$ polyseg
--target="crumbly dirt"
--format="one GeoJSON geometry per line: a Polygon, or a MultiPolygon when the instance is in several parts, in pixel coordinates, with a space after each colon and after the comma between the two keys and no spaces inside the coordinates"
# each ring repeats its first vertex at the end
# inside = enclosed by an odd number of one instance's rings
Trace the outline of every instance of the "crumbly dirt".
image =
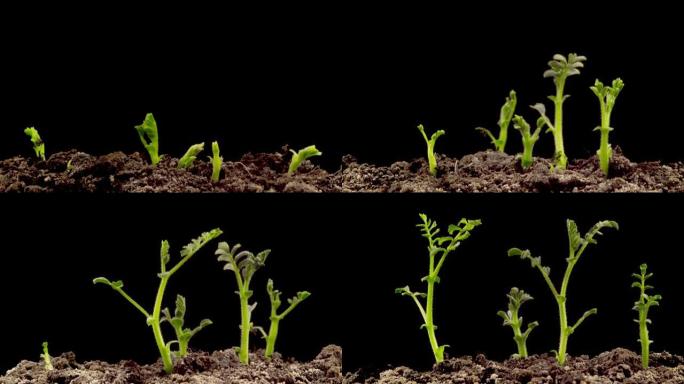
{"type": "Polygon", "coordinates": [[[340,169],[332,174],[308,161],[304,162],[293,176],[286,175],[291,156],[286,147],[276,153],[248,153],[238,161],[225,161],[222,167],[221,180],[217,183],[210,182],[211,163],[198,159],[190,169],[177,169],[177,159],[165,156],[157,166],[153,167],[142,153],[127,154],[116,152],[101,156],[94,156],[74,150],[52,154],[46,161],[16,157],[0,161],[0,191],[11,192],[684,192],[684,163],[662,164],[658,162],[635,163],[626,158],[619,149],[615,149],[608,179],[600,172],[597,156],[572,161],[566,170],[552,170],[551,161],[539,157],[529,169],[522,170],[518,157],[492,151],[477,152],[458,159],[438,155],[439,168],[437,177],[430,176],[425,159],[417,159],[410,162],[401,161],[388,166],[360,163],[350,155],[343,157],[340,169]]]}
{"type": "Polygon", "coordinates": [[[608,384],[616,383],[639,384],[684,384],[684,359],[665,352],[652,354],[651,365],[648,369],[642,369],[640,357],[633,352],[618,348],[590,359],[588,356],[570,357],[562,368],[557,364],[553,356],[546,354],[523,359],[510,359],[500,363],[487,360],[483,355],[472,357],[449,359],[437,365],[430,372],[417,372],[407,367],[399,367],[382,372],[369,378],[364,378],[353,375],[346,375],[345,384],[472,384],[480,383],[493,384],[608,384]]]}
{"type": "Polygon", "coordinates": [[[342,374],[342,350],[339,346],[331,345],[324,348],[311,362],[305,363],[283,359],[278,353],[270,360],[264,360],[260,351],[251,355],[250,366],[241,365],[234,349],[219,351],[210,354],[205,352],[192,352],[185,358],[178,361],[172,374],[163,374],[161,361],[150,365],[140,365],[132,361],[123,361],[114,364],[98,361],[78,363],[73,353],[66,353],[52,359],[55,370],[47,371],[42,362],[23,361],[0,378],[0,384],[175,384],[181,383],[208,384],[399,384],[601,384],[623,383],[630,384],[684,384],[684,358],[665,352],[651,354],[651,366],[647,369],[642,369],[640,357],[634,352],[619,348],[591,358],[584,356],[568,358],[565,366],[560,367],[550,354],[532,356],[526,359],[510,359],[503,362],[490,361],[484,356],[453,358],[435,365],[431,371],[418,372],[404,366],[368,374],[361,372],[342,374]]]}
{"type": "Polygon", "coordinates": [[[47,371],[42,362],[21,361],[17,367],[8,371],[6,376],[0,377],[0,384],[178,384],[182,383],[195,384],[308,384],[312,383],[329,384],[343,383],[341,347],[332,345],[326,347],[309,363],[299,363],[293,360],[284,360],[277,352],[271,360],[265,360],[261,353],[250,354],[251,361],[249,366],[240,364],[239,359],[234,349],[219,351],[210,354],[205,352],[190,352],[188,356],[177,362],[173,373],[168,375],[163,372],[163,367],[160,361],[150,365],[140,365],[132,361],[123,361],[114,364],[98,361],[78,363],[73,353],[67,353],[52,359],[55,370],[47,371]]]}

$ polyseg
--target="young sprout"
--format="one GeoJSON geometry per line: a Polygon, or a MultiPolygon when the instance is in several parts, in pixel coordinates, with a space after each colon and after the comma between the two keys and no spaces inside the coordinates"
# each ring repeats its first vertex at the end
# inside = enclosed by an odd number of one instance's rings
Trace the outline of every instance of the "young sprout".
{"type": "Polygon", "coordinates": [[[297,293],[297,295],[287,300],[289,307],[279,314],[277,312],[282,303],[280,297],[282,292],[274,289],[273,282],[270,278],[267,283],[267,292],[269,296],[271,305],[270,326],[268,334],[260,327],[254,327],[261,333],[266,342],[265,358],[270,359],[274,353],[276,340],[278,335],[280,321],[286,317],[296,306],[310,296],[309,291],[301,291],[297,293]]]}
{"type": "Polygon", "coordinates": [[[543,75],[544,78],[552,77],[556,88],[556,94],[548,98],[554,102],[555,108],[554,123],[552,124],[541,109],[540,113],[548,127],[546,132],[550,132],[554,135],[555,153],[554,158],[556,167],[560,169],[565,169],[567,165],[567,157],[564,150],[563,133],[563,103],[570,96],[564,94],[564,88],[567,77],[580,74],[580,68],[584,67],[585,56],[580,56],[574,53],[570,53],[567,58],[560,54],[555,54],[552,60],[548,62],[550,69],[546,70],[543,75]]]}
{"type": "Polygon", "coordinates": [[[505,148],[508,134],[508,128],[513,117],[517,102],[516,92],[512,89],[501,109],[499,121],[497,123],[500,129],[498,139],[488,129],[481,127],[475,129],[488,136],[498,152],[505,152],[505,148]]]}
{"type": "Polygon", "coordinates": [[[184,155],[184,156],[179,159],[177,167],[179,169],[185,169],[190,167],[196,159],[199,153],[204,150],[204,142],[195,144],[190,147],[189,148],[184,155]]]}
{"type": "Polygon", "coordinates": [[[52,358],[49,353],[48,348],[48,342],[46,341],[42,343],[43,354],[42,352],[41,357],[43,359],[44,363],[45,370],[50,371],[52,371],[54,368],[52,364],[52,358]]]}
{"type": "Polygon", "coordinates": [[[612,158],[612,148],[608,141],[609,134],[613,129],[610,125],[610,117],[616,100],[624,85],[623,81],[619,78],[612,81],[612,86],[606,86],[597,79],[594,85],[590,88],[598,98],[600,103],[601,119],[601,125],[593,129],[600,132],[601,136],[599,149],[597,153],[600,163],[600,167],[605,176],[608,176],[610,158],[612,158]]]}
{"type": "Polygon", "coordinates": [[[215,253],[220,261],[227,262],[223,270],[229,270],[234,272],[238,288],[237,292],[240,301],[241,315],[241,326],[240,324],[241,335],[239,351],[239,359],[242,364],[249,364],[249,336],[254,326],[251,320],[251,314],[256,306],[256,303],[250,305],[249,300],[252,296],[253,292],[250,288],[250,284],[253,276],[256,271],[264,266],[266,260],[271,250],[265,250],[255,255],[251,252],[245,250],[239,251],[241,245],[237,244],[231,248],[227,242],[220,242],[215,253]]]}
{"type": "Polygon", "coordinates": [[[216,183],[219,181],[223,159],[220,155],[219,143],[215,140],[212,144],[212,157],[210,158],[212,163],[212,176],[211,178],[212,182],[216,183]]]}
{"type": "Polygon", "coordinates": [[[148,113],[145,118],[142,124],[134,126],[142,142],[150,157],[152,166],[154,166],[158,164],[160,160],[158,141],[158,133],[156,121],[152,113],[148,113]]]}
{"type": "Polygon", "coordinates": [[[447,256],[458,247],[462,241],[470,237],[470,231],[481,224],[481,220],[470,220],[462,218],[457,225],[452,224],[448,228],[448,235],[438,236],[440,232],[436,222],[430,219],[424,214],[419,214],[422,223],[417,225],[428,242],[429,269],[428,275],[420,279],[428,284],[426,293],[411,291],[408,285],[404,287],[395,289],[396,293],[413,299],[423,320],[421,327],[426,330],[431,348],[436,362],[444,361],[444,351],[447,346],[438,344],[435,332],[437,327],[434,323],[433,311],[434,305],[434,292],[435,284],[440,282],[439,274],[447,256]],[[425,307],[421,302],[421,298],[425,298],[425,307]]]}
{"type": "Polygon", "coordinates": [[[559,313],[560,331],[559,346],[557,351],[555,351],[557,361],[561,365],[565,364],[568,339],[571,334],[583,323],[586,318],[597,313],[597,309],[593,308],[587,311],[571,326],[568,325],[568,318],[566,310],[567,298],[567,290],[571,274],[576,264],[589,244],[596,244],[595,236],[603,234],[600,231],[604,228],[611,228],[618,229],[618,224],[613,221],[601,221],[597,223],[582,237],[579,232],[576,223],[572,220],[568,219],[566,223],[569,241],[569,255],[566,260],[567,264],[560,289],[557,289],[550,277],[550,268],[541,264],[541,257],[533,257],[529,250],[522,250],[518,248],[512,248],[508,250],[508,256],[519,256],[521,259],[530,261],[532,267],[538,269],[552,293],[557,303],[559,313]]]}
{"type": "Polygon", "coordinates": [[[640,291],[639,299],[634,304],[633,309],[639,313],[639,319],[635,320],[639,325],[640,332],[639,333],[640,337],[638,340],[641,346],[642,365],[645,370],[649,365],[649,354],[650,344],[654,342],[649,338],[648,324],[652,323],[648,317],[648,313],[651,306],[658,306],[662,296],[660,295],[650,295],[645,292],[653,287],[646,284],[646,280],[652,277],[654,273],[647,273],[647,264],[641,264],[640,269],[640,274],[635,274],[631,275],[638,281],[633,282],[632,287],[638,288],[640,291]]]}
{"type": "Polygon", "coordinates": [[[160,258],[160,271],[159,275],[160,281],[153,309],[151,313],[146,310],[123,290],[124,285],[122,281],[111,281],[103,277],[93,279],[94,284],[104,284],[109,286],[135,307],[145,318],[147,323],[152,329],[156,344],[161,356],[165,372],[171,373],[173,369],[173,358],[181,356],[184,352],[180,350],[176,353],[172,352],[171,347],[175,342],[187,352],[187,342],[192,335],[208,324],[207,320],[203,320],[199,327],[192,331],[182,330],[179,339],[166,343],[161,330],[161,322],[168,321],[174,328],[178,337],[178,324],[182,328],[182,315],[180,321],[176,319],[179,314],[184,315],[185,309],[185,302],[183,298],[180,313],[177,300],[176,304],[176,316],[170,319],[165,315],[170,314],[167,310],[162,310],[163,298],[169,279],[200,250],[208,243],[222,234],[221,230],[217,228],[206,232],[183,247],[180,252],[180,261],[171,268],[167,268],[170,261],[169,244],[167,240],[161,241],[160,258]],[[164,313],[165,318],[161,319],[164,313]]]}
{"type": "Polygon", "coordinates": [[[434,152],[434,149],[437,139],[441,136],[445,134],[445,130],[439,130],[432,134],[431,138],[429,140],[426,134],[424,128],[422,124],[418,124],[418,129],[421,133],[427,145],[427,155],[429,166],[429,170],[431,175],[436,176],[437,172],[437,163],[434,152]]]}
{"type": "Polygon", "coordinates": [[[517,288],[513,287],[507,295],[508,299],[508,312],[498,311],[498,315],[503,318],[503,325],[512,327],[514,335],[514,340],[517,346],[518,353],[512,356],[519,358],[527,358],[528,354],[526,342],[532,330],[540,324],[536,321],[528,324],[525,332],[521,331],[523,323],[523,318],[519,316],[519,311],[522,304],[533,299],[534,298],[524,291],[517,288]]]}
{"type": "Polygon", "coordinates": [[[538,140],[541,129],[544,123],[541,118],[537,121],[537,126],[534,132],[530,134],[530,126],[522,116],[516,114],[513,119],[514,123],[514,129],[518,130],[521,133],[523,146],[523,153],[521,159],[521,164],[524,170],[533,164],[533,149],[535,144],[538,140]]]}
{"type": "Polygon", "coordinates": [[[173,317],[168,308],[162,310],[163,317],[161,321],[167,321],[173,328],[176,335],[176,340],[178,344],[178,348],[177,357],[183,357],[187,356],[189,342],[192,337],[204,328],[214,323],[208,319],[203,319],[198,326],[193,329],[188,328],[184,328],[184,320],[186,309],[186,301],[184,297],[180,295],[177,295],[176,302],[176,306],[173,317]]]}
{"type": "Polygon", "coordinates": [[[45,145],[40,136],[36,128],[34,127],[26,127],[24,132],[30,139],[33,145],[33,147],[36,157],[44,161],[45,159],[45,145]]]}
{"type": "Polygon", "coordinates": [[[290,150],[293,155],[289,167],[288,171],[288,175],[293,175],[296,171],[303,161],[311,157],[318,156],[322,155],[322,153],[316,149],[315,145],[311,145],[297,152],[290,150]]]}

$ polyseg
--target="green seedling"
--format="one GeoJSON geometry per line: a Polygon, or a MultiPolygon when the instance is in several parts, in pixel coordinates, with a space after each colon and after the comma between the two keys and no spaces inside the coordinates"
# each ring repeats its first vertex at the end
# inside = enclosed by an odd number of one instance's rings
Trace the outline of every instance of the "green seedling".
{"type": "Polygon", "coordinates": [[[445,134],[445,130],[439,130],[432,134],[431,138],[429,140],[425,132],[423,124],[418,125],[418,129],[421,133],[427,145],[427,155],[429,166],[429,171],[431,175],[436,176],[437,172],[437,162],[435,156],[434,149],[437,139],[441,136],[445,134]]]}
{"type": "Polygon", "coordinates": [[[52,358],[49,353],[48,348],[48,342],[46,341],[42,343],[42,347],[43,353],[41,354],[41,358],[42,358],[44,362],[44,366],[45,370],[50,371],[54,369],[52,362],[52,358]]]}
{"type": "Polygon", "coordinates": [[[171,348],[173,344],[177,344],[187,352],[187,342],[194,333],[208,324],[207,320],[203,320],[199,327],[192,331],[187,332],[182,329],[182,315],[179,320],[175,318],[185,313],[185,301],[182,302],[182,307],[180,311],[176,301],[176,317],[170,318],[168,310],[162,310],[164,294],[170,278],[201,249],[208,243],[222,234],[221,230],[217,228],[203,234],[183,247],[180,252],[181,260],[169,270],[168,265],[170,261],[170,246],[167,240],[161,241],[160,258],[161,270],[158,275],[160,281],[153,309],[150,313],[123,290],[124,285],[122,281],[111,281],[103,277],[93,279],[94,284],[104,284],[109,286],[117,292],[136,308],[145,318],[147,323],[152,329],[156,344],[161,356],[165,372],[171,373],[173,369],[173,357],[180,357],[183,351],[173,352],[171,348]],[[177,327],[179,324],[182,331],[178,340],[165,342],[161,329],[162,321],[169,321],[179,335],[177,327]],[[163,313],[166,317],[161,319],[163,313]]]}
{"type": "Polygon", "coordinates": [[[437,327],[434,323],[433,311],[434,305],[434,294],[435,284],[440,282],[439,274],[448,255],[461,245],[461,241],[470,237],[470,231],[481,224],[481,220],[470,220],[462,218],[457,225],[452,224],[448,228],[448,235],[438,236],[440,232],[436,222],[430,219],[424,214],[420,214],[421,223],[416,226],[420,228],[422,235],[428,240],[429,274],[420,280],[428,285],[426,293],[411,291],[409,286],[398,288],[394,292],[403,296],[411,297],[415,303],[423,320],[422,328],[426,330],[431,348],[436,362],[444,361],[444,351],[447,345],[439,345],[435,331],[437,327]],[[425,307],[420,301],[425,298],[425,307]]]}
{"type": "Polygon", "coordinates": [[[287,300],[289,307],[279,314],[277,312],[282,303],[280,297],[282,292],[274,289],[273,282],[270,278],[267,283],[267,292],[269,296],[271,307],[270,324],[269,331],[267,334],[262,327],[255,327],[262,335],[266,341],[265,358],[270,359],[275,351],[275,345],[279,330],[279,323],[298,305],[311,295],[308,291],[301,291],[297,293],[297,295],[287,300]]]}
{"type": "Polygon", "coordinates": [[[241,323],[240,327],[241,333],[239,352],[239,359],[242,364],[249,364],[249,336],[254,326],[251,320],[251,316],[252,312],[256,306],[256,303],[250,305],[249,300],[252,296],[253,292],[250,288],[250,284],[253,276],[256,271],[264,266],[266,260],[271,250],[265,250],[255,255],[251,252],[245,250],[239,251],[242,245],[238,244],[231,248],[227,242],[220,242],[215,253],[218,257],[218,260],[226,263],[223,270],[229,270],[234,272],[238,288],[237,292],[240,301],[241,315],[241,323]]]}
{"type": "Polygon", "coordinates": [[[212,321],[208,319],[203,319],[198,326],[193,329],[188,328],[184,328],[186,307],[186,301],[184,297],[180,295],[177,295],[176,302],[176,307],[173,316],[171,314],[168,308],[162,310],[163,317],[161,321],[167,321],[173,328],[175,332],[178,345],[177,357],[183,357],[187,356],[189,342],[192,337],[204,328],[212,324],[212,321]]]}
{"type": "Polygon", "coordinates": [[[36,157],[44,161],[45,159],[45,145],[40,136],[36,128],[34,127],[26,127],[24,132],[30,139],[33,145],[33,149],[35,153],[36,157]]]}
{"type": "Polygon", "coordinates": [[[190,167],[197,158],[197,157],[204,149],[204,143],[199,143],[191,146],[186,152],[183,157],[180,158],[177,165],[178,169],[185,169],[190,167]]]}
{"type": "Polygon", "coordinates": [[[565,169],[567,165],[567,157],[564,150],[563,133],[563,107],[564,101],[570,96],[564,94],[564,90],[567,77],[580,74],[580,68],[584,67],[585,56],[580,56],[574,53],[570,53],[567,58],[560,54],[555,54],[552,60],[548,62],[550,68],[543,73],[544,78],[552,77],[556,88],[556,94],[548,97],[554,103],[555,107],[554,123],[552,124],[542,111],[540,111],[548,127],[547,132],[552,132],[554,139],[555,151],[554,158],[556,167],[560,169],[565,169]]]}
{"type": "Polygon", "coordinates": [[[613,129],[610,125],[611,114],[616,100],[624,85],[623,81],[619,78],[612,81],[612,86],[606,86],[597,79],[594,85],[590,88],[599,99],[601,115],[601,125],[596,127],[594,130],[599,131],[601,135],[600,142],[600,146],[597,152],[599,159],[601,169],[605,176],[608,177],[610,159],[612,158],[612,149],[609,143],[609,134],[613,129]]]}
{"type": "Polygon", "coordinates": [[[538,119],[535,131],[531,134],[530,126],[524,118],[518,114],[513,117],[514,125],[514,129],[518,130],[521,134],[523,146],[523,153],[521,159],[521,164],[524,170],[528,168],[533,164],[533,151],[535,143],[538,141],[540,132],[544,124],[542,118],[538,119]]]}
{"type": "Polygon", "coordinates": [[[557,289],[550,277],[550,268],[541,264],[541,257],[533,257],[529,250],[522,250],[518,248],[511,248],[508,252],[508,256],[519,256],[521,259],[530,261],[532,267],[538,269],[552,293],[557,303],[559,313],[560,331],[559,346],[557,351],[555,351],[557,361],[561,365],[565,365],[567,346],[569,337],[584,321],[588,317],[597,313],[597,309],[593,308],[585,312],[577,322],[571,326],[568,325],[568,318],[566,309],[567,299],[567,290],[571,274],[576,264],[589,244],[596,244],[595,236],[603,234],[600,231],[604,228],[611,228],[618,229],[618,224],[613,221],[601,221],[597,223],[582,237],[579,232],[576,223],[572,220],[568,219],[566,223],[569,241],[569,255],[566,260],[567,264],[560,289],[557,289]]]}
{"type": "Polygon", "coordinates": [[[159,152],[157,123],[152,113],[148,113],[145,118],[142,124],[134,126],[141,140],[150,157],[151,163],[154,167],[158,164],[160,160],[159,152]]]}
{"type": "Polygon", "coordinates": [[[508,128],[513,117],[517,102],[516,92],[512,89],[501,109],[498,124],[499,128],[499,134],[498,138],[493,135],[492,132],[485,128],[481,127],[475,129],[489,137],[496,150],[499,152],[505,152],[505,148],[508,134],[508,128]]]}
{"type": "Polygon", "coordinates": [[[215,140],[212,144],[212,157],[210,157],[212,164],[212,176],[211,178],[212,182],[216,183],[220,180],[220,175],[223,162],[223,158],[220,155],[219,143],[215,140]]]}
{"type": "Polygon", "coordinates": [[[322,152],[318,151],[315,145],[311,145],[297,152],[290,150],[293,154],[288,170],[288,175],[293,175],[304,160],[306,160],[311,157],[317,156],[321,156],[322,152]]]}
{"type": "Polygon", "coordinates": [[[518,353],[512,356],[519,358],[527,358],[528,354],[526,342],[532,330],[540,324],[536,321],[529,323],[525,332],[522,332],[523,318],[519,314],[520,308],[524,303],[533,299],[534,298],[522,290],[515,287],[513,287],[507,295],[508,299],[508,312],[500,311],[497,313],[503,320],[503,325],[512,327],[514,335],[514,340],[517,346],[518,353]]]}
{"type": "Polygon", "coordinates": [[[638,281],[633,282],[632,287],[638,288],[640,291],[639,299],[634,304],[633,309],[639,313],[639,318],[635,320],[639,325],[639,341],[641,345],[642,365],[645,370],[649,365],[649,356],[650,344],[654,342],[649,338],[648,324],[651,324],[651,320],[648,317],[650,307],[659,305],[662,295],[649,295],[646,291],[654,288],[645,282],[654,275],[652,273],[647,273],[647,264],[641,264],[640,269],[640,274],[635,274],[631,275],[638,281]]]}

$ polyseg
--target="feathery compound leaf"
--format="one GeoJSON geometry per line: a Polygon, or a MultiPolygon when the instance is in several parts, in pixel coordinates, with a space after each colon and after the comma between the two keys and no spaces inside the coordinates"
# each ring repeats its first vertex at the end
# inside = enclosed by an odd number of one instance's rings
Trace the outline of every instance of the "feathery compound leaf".
{"type": "Polygon", "coordinates": [[[321,156],[322,152],[318,151],[315,145],[311,145],[302,149],[297,152],[290,150],[293,154],[288,170],[288,175],[294,174],[303,161],[315,156],[321,156]]]}
{"type": "Polygon", "coordinates": [[[170,260],[170,252],[169,254],[170,247],[169,243],[166,239],[161,242],[160,252],[161,262],[163,266],[167,265],[170,260]]]}
{"type": "Polygon", "coordinates": [[[195,144],[190,147],[189,148],[184,155],[184,156],[179,159],[177,167],[180,169],[185,169],[190,167],[197,158],[197,157],[204,149],[204,142],[195,144]]]}
{"type": "Polygon", "coordinates": [[[204,232],[198,237],[194,239],[188,244],[183,247],[180,253],[181,257],[185,258],[193,255],[209,242],[219,236],[223,233],[221,229],[215,228],[208,232],[204,232]]]}
{"type": "Polygon", "coordinates": [[[112,282],[106,278],[104,277],[98,277],[94,279],[93,280],[93,284],[103,284],[107,285],[116,290],[122,289],[124,286],[123,282],[120,280],[112,282]]]}
{"type": "Polygon", "coordinates": [[[594,237],[597,235],[602,235],[601,229],[606,228],[611,228],[619,231],[619,226],[617,222],[609,220],[605,220],[596,223],[585,235],[584,240],[591,244],[596,244],[594,237]]]}

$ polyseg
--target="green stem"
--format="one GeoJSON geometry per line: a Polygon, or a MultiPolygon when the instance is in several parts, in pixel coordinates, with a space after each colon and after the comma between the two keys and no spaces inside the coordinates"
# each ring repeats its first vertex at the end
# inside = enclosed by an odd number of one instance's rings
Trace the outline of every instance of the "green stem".
{"type": "Polygon", "coordinates": [[[565,298],[558,298],[557,296],[557,301],[559,310],[560,326],[560,336],[557,359],[560,366],[564,366],[566,357],[567,346],[569,335],[569,330],[567,316],[566,306],[566,302],[565,298]]]}
{"type": "Polygon", "coordinates": [[[607,109],[607,106],[603,98],[600,98],[601,118],[601,126],[600,130],[601,135],[600,144],[599,155],[600,167],[604,175],[608,175],[611,152],[609,144],[610,120],[610,113],[607,109]]]}
{"type": "Polygon", "coordinates": [[[173,363],[170,351],[165,342],[161,330],[160,315],[161,317],[161,308],[164,294],[169,278],[172,274],[165,274],[162,269],[162,276],[155,301],[154,308],[151,318],[148,321],[152,328],[156,343],[161,356],[165,373],[171,373],[173,369],[173,363]]]}
{"type": "Polygon", "coordinates": [[[647,325],[647,312],[648,311],[644,310],[640,312],[639,320],[640,328],[640,338],[641,348],[642,366],[645,370],[649,365],[649,357],[650,343],[648,330],[647,325]]]}
{"type": "Polygon", "coordinates": [[[515,319],[516,322],[511,324],[513,329],[514,335],[514,339],[516,343],[519,357],[524,358],[528,357],[528,354],[525,339],[521,331],[521,324],[520,320],[518,316],[518,309],[511,309],[511,319],[515,319]]]}
{"type": "Polygon", "coordinates": [[[240,293],[241,319],[241,338],[239,356],[241,364],[249,364],[249,336],[251,329],[251,317],[248,300],[249,298],[246,294],[246,290],[241,290],[240,293]]]}
{"type": "Polygon", "coordinates": [[[557,78],[556,87],[556,94],[554,102],[555,106],[554,125],[553,135],[554,135],[555,154],[557,167],[561,169],[565,169],[567,164],[567,157],[564,152],[563,131],[563,116],[564,88],[566,76],[562,75],[557,78]]]}
{"type": "MultiPolygon", "coordinates": [[[[436,338],[434,322],[433,318],[434,288],[434,279],[428,278],[427,284],[428,284],[427,290],[425,327],[428,334],[429,341],[432,348],[433,352],[436,362],[442,362],[444,358],[443,359],[443,354],[440,350],[439,345],[436,338]]],[[[431,264],[433,264],[433,260],[431,260],[431,264]]]]}
{"type": "Polygon", "coordinates": [[[275,343],[278,335],[279,324],[281,317],[271,315],[271,322],[269,330],[266,341],[267,341],[266,345],[265,356],[268,360],[273,355],[275,347],[275,343]]]}

